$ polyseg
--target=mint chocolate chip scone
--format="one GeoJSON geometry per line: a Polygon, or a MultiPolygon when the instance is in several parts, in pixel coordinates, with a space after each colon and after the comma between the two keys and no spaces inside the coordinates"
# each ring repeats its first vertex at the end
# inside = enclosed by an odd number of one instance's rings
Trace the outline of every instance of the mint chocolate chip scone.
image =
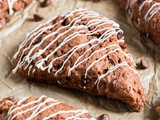
{"type": "Polygon", "coordinates": [[[111,20],[98,14],[98,13],[84,9],[76,9],[63,16],[59,16],[52,20],[39,26],[29,34],[19,47],[17,52],[13,58],[13,72],[19,72],[23,76],[30,80],[38,82],[51,83],[57,84],[64,87],[74,89],[81,90],[93,95],[103,96],[108,98],[120,100],[124,102],[128,105],[135,111],[139,111],[143,106],[145,99],[144,89],[143,89],[137,72],[135,66],[132,56],[128,53],[127,46],[125,43],[123,35],[123,31],[119,28],[119,24],[118,24],[111,20]]]}
{"type": "Polygon", "coordinates": [[[6,98],[1,101],[0,102],[0,120],[97,120],[93,118],[92,119],[87,110],[86,109],[78,109],[74,107],[59,101],[52,98],[48,98],[47,96],[42,96],[38,98],[32,96],[30,97],[21,98],[16,100],[10,98],[6,98]]]}
{"type": "Polygon", "coordinates": [[[5,25],[11,18],[11,17],[15,12],[25,8],[27,6],[33,1],[31,0],[0,0],[0,30],[4,25],[5,27],[5,25]]]}
{"type": "Polygon", "coordinates": [[[160,47],[160,15],[160,1],[158,0],[118,0],[123,7],[124,8],[126,8],[126,10],[132,19],[136,23],[137,27],[140,31],[143,34],[151,39],[156,45],[160,47]]]}

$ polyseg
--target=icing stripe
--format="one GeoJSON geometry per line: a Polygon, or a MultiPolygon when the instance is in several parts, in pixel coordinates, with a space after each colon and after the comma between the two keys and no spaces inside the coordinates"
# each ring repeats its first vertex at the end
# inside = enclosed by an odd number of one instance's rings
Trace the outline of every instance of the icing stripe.
{"type": "MultiPolygon", "coordinates": [[[[10,17],[12,15],[13,15],[14,12],[13,7],[14,3],[18,0],[7,0],[9,12],[10,17]]],[[[0,0],[1,3],[4,3],[2,2],[4,1],[0,0]]]]}
{"type": "MultiPolygon", "coordinates": [[[[47,98],[45,97],[47,96],[42,96],[40,97],[36,100],[28,102],[29,103],[23,103],[28,99],[30,98],[28,97],[22,98],[20,99],[12,105],[10,110],[8,112],[7,117],[6,115],[7,120],[13,120],[20,115],[25,114],[27,114],[27,112],[33,111],[30,115],[29,114],[27,119],[26,117],[26,120],[30,120],[33,119],[50,108],[57,105],[61,104],[62,103],[58,101],[51,98],[47,98]],[[43,97],[44,98],[46,98],[46,99],[42,102],[43,97]],[[27,109],[23,110],[21,110],[25,108],[28,107],[27,109]],[[50,104],[48,105],[46,107],[46,104],[50,104]],[[16,107],[15,108],[15,109],[12,108],[16,107]],[[17,106],[18,105],[20,106],[17,106]]],[[[83,109],[84,110],[75,109],[77,110],[60,110],[55,112],[51,114],[49,114],[49,116],[44,117],[43,120],[47,120],[51,118],[55,117],[59,114],[70,114],[66,120],[72,120],[70,119],[79,120],[93,120],[91,119],[96,120],[93,118],[81,118],[80,116],[85,114],[87,113],[88,115],[88,111],[83,109]],[[74,116],[70,116],[72,115],[74,114],[74,116]],[[74,113],[72,114],[69,113],[74,113]]]]}
{"type": "MultiPolygon", "coordinates": [[[[41,101],[44,97],[47,97],[45,96],[41,96],[39,99],[28,103],[29,104],[24,104],[19,107],[15,107],[17,108],[13,109],[14,106],[11,107],[8,112],[7,116],[9,116],[8,120],[9,119],[10,120],[11,118],[11,114],[16,111],[21,109],[30,105],[32,105],[36,103],[41,101]]],[[[19,105],[23,103],[23,102],[29,98],[30,97],[25,97],[27,98],[22,99],[16,103],[18,104],[16,105],[19,105]]]]}
{"type": "Polygon", "coordinates": [[[150,21],[153,16],[160,10],[160,3],[156,2],[158,3],[154,3],[147,12],[144,18],[145,18],[146,21],[150,21]],[[155,9],[155,7],[156,7],[156,8],[155,9]]]}
{"type": "Polygon", "coordinates": [[[67,118],[66,120],[70,120],[75,119],[73,120],[79,119],[77,120],[81,119],[88,120],[88,118],[81,118],[77,117],[84,114],[89,112],[87,111],[81,111],[83,112],[76,114],[78,115],[72,116],[67,118]]]}
{"type": "MultiPolygon", "coordinates": [[[[66,31],[62,34],[58,35],[58,37],[54,40],[42,50],[37,53],[33,55],[31,60],[30,61],[29,56],[35,48],[42,44],[45,40],[46,39],[51,36],[52,36],[57,33],[63,28],[70,27],[68,26],[72,24],[72,22],[77,18],[74,18],[70,24],[66,26],[64,26],[60,28],[56,31],[46,36],[44,36],[46,37],[42,39],[40,43],[35,45],[30,51],[27,56],[24,57],[22,62],[20,61],[25,51],[26,50],[31,47],[32,43],[35,39],[32,40],[29,46],[30,47],[28,47],[24,49],[20,58],[16,67],[15,69],[14,67],[13,73],[15,73],[17,71],[18,67],[23,66],[21,65],[25,64],[26,60],[27,60],[29,64],[28,65],[32,62],[31,61],[40,55],[43,54],[44,51],[51,45],[60,37],[74,28],[77,28],[74,26],[72,27],[66,31]]],[[[19,49],[14,58],[15,60],[17,56],[20,51],[20,49],[19,49]]],[[[22,48],[26,43],[25,41],[23,44],[22,42],[22,46],[19,47],[22,48]]],[[[82,14],[79,19],[79,22],[82,15],[83,17],[83,14],[82,14]]],[[[86,15],[87,15],[85,11],[84,13],[86,15]]],[[[93,17],[94,17],[94,15],[90,16],[93,17]]],[[[76,23],[77,22],[73,23],[76,24],[76,23]]],[[[90,12],[89,14],[91,14],[90,12]]],[[[28,67],[27,65],[26,67],[28,67]]]]}
{"type": "Polygon", "coordinates": [[[67,111],[59,111],[44,118],[41,120],[47,120],[54,117],[59,114],[62,114],[75,113],[77,114],[85,111],[88,112],[85,110],[69,110],[67,111]]]}
{"type": "MultiPolygon", "coordinates": [[[[72,57],[76,51],[85,47],[85,46],[90,47],[81,54],[75,61],[68,71],[68,76],[70,76],[73,69],[75,69],[81,64],[87,61],[94,55],[98,53],[107,49],[109,49],[108,53],[105,54],[91,63],[86,69],[85,74],[85,78],[87,78],[87,76],[88,72],[93,65],[101,60],[105,58],[109,55],[114,53],[118,51],[122,53],[126,59],[130,59],[134,65],[134,62],[132,56],[121,49],[119,45],[120,42],[124,42],[124,37],[123,37],[119,40],[115,41],[109,45],[104,47],[97,50],[96,50],[87,57],[86,56],[87,53],[95,47],[96,47],[101,43],[108,40],[113,36],[117,36],[121,32],[123,35],[123,31],[119,28],[119,24],[118,24],[111,20],[105,17],[102,17],[97,13],[83,9],[77,9],[79,10],[72,11],[64,17],[61,18],[60,22],[56,22],[56,23],[52,25],[48,23],[48,22],[40,26],[31,32],[32,34],[28,36],[25,40],[20,46],[18,51],[14,57],[14,59],[16,59],[18,54],[19,54],[21,49],[27,45],[28,46],[24,49],[23,49],[16,67],[14,68],[13,72],[16,72],[19,67],[20,69],[23,65],[27,64],[26,65],[24,69],[28,69],[28,75],[30,75],[31,71],[33,74],[36,70],[32,65],[31,63],[38,57],[42,55],[48,49],[63,36],[67,35],[66,36],[59,44],[56,48],[51,51],[47,56],[35,62],[34,65],[38,69],[42,70],[43,71],[48,70],[48,73],[51,73],[51,69],[52,69],[55,61],[64,58],[64,60],[62,64],[58,70],[54,73],[55,76],[63,70],[63,69],[66,64],[72,57]],[[60,56],[53,58],[50,61],[46,66],[43,66],[45,62],[49,60],[56,52],[68,43],[80,36],[83,40],[83,37],[91,36],[98,33],[102,33],[98,38],[94,38],[86,42],[81,43],[76,45],[66,52],[60,56]],[[76,16],[70,21],[68,25],[64,25],[57,29],[55,31],[48,34],[43,38],[42,38],[40,42],[34,45],[33,44],[37,39],[39,36],[43,34],[46,30],[54,28],[58,23],[62,24],[67,17],[74,15],[76,16]],[[36,48],[41,46],[45,41],[47,39],[51,37],[56,35],[51,42],[45,45],[44,48],[37,51],[33,54],[33,52],[36,48]],[[89,20],[85,25],[77,25],[77,23],[86,18],[90,19],[89,20]],[[29,52],[24,56],[25,51],[26,51],[29,50],[29,52]],[[92,30],[88,30],[93,26],[94,27],[92,30]],[[77,30],[73,32],[74,28],[75,29],[77,30]],[[33,46],[32,48],[30,47],[33,46]]],[[[130,69],[134,71],[135,72],[134,68],[133,68],[128,65],[130,69]]],[[[136,1],[136,0],[132,2],[133,3],[137,2],[136,1]]],[[[114,67],[116,68],[116,64],[114,67]]]]}
{"type": "Polygon", "coordinates": [[[123,63],[120,63],[110,68],[109,69],[105,74],[103,74],[100,76],[98,78],[95,82],[96,86],[97,84],[97,89],[98,91],[99,84],[102,78],[103,78],[109,74],[110,73],[116,70],[120,67],[122,66],[126,66],[133,71],[137,73],[137,71],[129,66],[126,62],[121,62],[123,63]]]}
{"type": "MultiPolygon", "coordinates": [[[[141,12],[144,7],[147,3],[152,4],[151,6],[147,11],[144,16],[144,18],[148,23],[153,17],[154,16],[160,11],[160,3],[158,2],[156,2],[152,0],[144,0],[139,7],[139,15],[141,15],[141,12]],[[154,2],[156,3],[153,3],[154,2]]],[[[128,0],[127,4],[126,7],[127,5],[126,10],[128,10],[129,13],[131,8],[132,10],[132,8],[137,1],[138,0],[128,0]]],[[[131,18],[133,14],[133,10],[131,16],[131,18]]]]}

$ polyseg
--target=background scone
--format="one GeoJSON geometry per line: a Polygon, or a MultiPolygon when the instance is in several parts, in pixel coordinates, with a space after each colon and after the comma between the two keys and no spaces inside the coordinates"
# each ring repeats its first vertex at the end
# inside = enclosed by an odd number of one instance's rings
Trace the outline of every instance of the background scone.
{"type": "Polygon", "coordinates": [[[124,42],[123,35],[123,31],[120,29],[118,24],[113,21],[94,12],[84,9],[76,9],[65,15],[56,17],[55,19],[41,25],[39,27],[32,31],[30,35],[26,37],[26,38],[20,46],[18,51],[13,58],[13,62],[14,72],[18,71],[22,76],[27,77],[27,79],[39,82],[52,83],[58,84],[64,87],[76,89],[88,92],[89,94],[96,95],[105,96],[109,98],[116,99],[120,100],[126,103],[135,111],[139,111],[143,105],[145,98],[144,91],[142,87],[136,70],[135,69],[134,62],[131,55],[128,53],[126,44],[124,42]]]}
{"type": "Polygon", "coordinates": [[[77,109],[64,103],[58,101],[52,98],[49,98],[45,96],[42,96],[38,98],[31,96],[32,97],[27,97],[16,100],[16,101],[12,99],[8,98],[6,98],[1,101],[0,102],[0,119],[3,120],[43,120],[65,120],[79,119],[88,120],[96,120],[93,118],[91,118],[87,110],[82,109],[84,110],[77,109]]]}
{"type": "Polygon", "coordinates": [[[156,45],[160,47],[160,15],[160,1],[158,0],[118,0],[123,7],[123,9],[124,7],[132,19],[136,24],[141,33],[150,38],[156,45]]]}
{"type": "Polygon", "coordinates": [[[33,1],[31,0],[0,0],[0,30],[11,18],[11,17],[14,13],[15,12],[21,9],[23,9],[27,6],[33,1]]]}

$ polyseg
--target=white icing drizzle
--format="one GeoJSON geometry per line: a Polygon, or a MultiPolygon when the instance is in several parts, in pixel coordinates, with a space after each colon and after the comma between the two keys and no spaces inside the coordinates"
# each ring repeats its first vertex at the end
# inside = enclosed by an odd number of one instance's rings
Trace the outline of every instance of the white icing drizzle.
{"type": "MultiPolygon", "coordinates": [[[[122,53],[125,57],[129,59],[134,63],[133,59],[131,55],[126,53],[119,47],[118,43],[123,42],[124,42],[124,37],[123,37],[119,40],[117,40],[117,43],[112,44],[100,49],[96,50],[88,56],[89,57],[84,58],[87,52],[101,43],[107,40],[114,35],[116,35],[119,33],[123,33],[123,31],[119,28],[119,24],[118,24],[111,20],[105,17],[102,17],[97,13],[83,9],[79,9],[72,11],[68,14],[62,19],[60,20],[60,24],[61,23],[68,17],[74,14],[75,13],[79,15],[75,17],[70,21],[68,25],[60,27],[55,31],[45,36],[39,43],[35,44],[32,48],[31,47],[34,42],[43,32],[47,30],[55,27],[58,23],[56,23],[52,25],[48,22],[39,26],[39,27],[32,31],[31,33],[20,46],[17,52],[14,56],[14,59],[16,59],[22,48],[27,44],[29,45],[24,49],[23,50],[17,65],[12,72],[16,72],[18,68],[20,68],[26,63],[27,63],[26,67],[23,69],[28,69],[28,74],[29,76],[31,72],[34,73],[36,69],[31,69],[34,67],[31,64],[33,60],[34,60],[41,55],[53,44],[61,37],[69,32],[71,33],[49,54],[44,58],[36,62],[35,65],[37,68],[43,71],[47,69],[50,74],[52,68],[55,61],[60,59],[64,57],[67,57],[63,62],[60,68],[56,71],[54,75],[56,76],[63,69],[65,65],[72,56],[77,50],[86,46],[90,44],[92,44],[83,54],[78,57],[74,63],[70,68],[68,72],[68,76],[70,76],[73,69],[74,69],[91,58],[95,54],[107,49],[112,48],[113,50],[107,53],[91,63],[87,68],[85,72],[85,78],[87,78],[87,74],[90,69],[93,65],[106,57],[111,54],[118,51],[122,53]],[[100,37],[74,46],[68,51],[62,55],[51,60],[51,61],[48,65],[44,67],[43,64],[63,46],[74,39],[79,36],[84,37],[93,35],[99,32],[103,32],[100,37]],[[33,54],[33,51],[44,43],[46,39],[55,35],[57,35],[51,42],[42,49],[33,54]],[[86,25],[82,25],[76,26],[76,23],[80,22],[80,21],[85,18],[93,18],[95,19],[89,21],[86,25]],[[26,56],[22,59],[23,55],[27,49],[31,48],[30,50],[26,56]],[[111,24],[111,27],[105,27],[101,29],[97,29],[100,27],[107,24],[111,24]],[[96,26],[95,28],[90,31],[86,30],[93,25],[96,26]],[[61,34],[57,34],[62,30],[66,28],[69,28],[61,34]],[[71,32],[73,29],[77,29],[77,31],[73,33],[71,32]],[[41,27],[44,25],[46,27],[41,27]]],[[[113,71],[118,67],[116,65],[112,67],[113,71]]],[[[129,68],[135,72],[136,72],[133,68],[128,65],[129,68]]],[[[125,65],[129,63],[124,63],[126,64],[120,64],[125,66],[125,65]]],[[[84,89],[86,88],[84,85],[84,89]]],[[[134,3],[135,1],[131,2],[134,3]]]]}
{"type": "MultiPolygon", "coordinates": [[[[9,12],[10,17],[12,15],[13,15],[14,12],[13,7],[14,3],[18,0],[7,0],[9,12]]],[[[4,1],[0,0],[1,3],[4,3],[2,2],[4,1]]]]}
{"type": "Polygon", "coordinates": [[[13,15],[14,11],[13,8],[13,4],[18,0],[7,0],[9,9],[9,14],[10,16],[13,15]]]}
{"type": "Polygon", "coordinates": [[[80,119],[88,120],[88,118],[79,118],[78,116],[82,115],[86,113],[88,113],[88,111],[84,110],[83,111],[74,116],[69,117],[65,120],[70,120],[75,119],[73,120],[80,119]]]}
{"type": "MultiPolygon", "coordinates": [[[[12,116],[14,117],[11,116],[13,112],[14,112],[21,109],[30,105],[32,105],[36,103],[41,101],[42,99],[46,97],[47,96],[41,96],[38,100],[30,102],[27,104],[26,104],[21,105],[25,100],[27,100],[29,97],[24,98],[17,102],[17,105],[20,105],[22,106],[18,107],[17,106],[14,110],[13,108],[14,106],[11,107],[8,112],[7,117],[8,115],[8,120],[11,120],[17,116],[17,115],[12,116]]],[[[19,115],[19,111],[17,114],[19,115]]],[[[28,111],[30,110],[28,109],[27,109],[28,111]]]]}
{"type": "MultiPolygon", "coordinates": [[[[18,51],[17,51],[13,57],[13,59],[16,59],[20,51],[20,49],[24,47],[30,39],[34,36],[36,36],[36,39],[40,34],[41,36],[41,33],[38,32],[41,32],[43,30],[42,34],[43,33],[46,29],[47,30],[55,26],[56,25],[58,24],[56,23],[55,25],[46,27],[44,27],[41,29],[39,29],[43,26],[47,25],[48,24],[56,18],[56,17],[52,19],[45,23],[41,24],[36,28],[29,33],[26,37],[26,38],[19,47],[18,51]]],[[[71,11],[71,13],[70,14],[66,14],[68,15],[61,21],[59,22],[63,22],[65,19],[66,18],[72,15],[74,12],[85,11],[85,9],[80,9],[82,8],[78,9],[74,10],[76,11],[71,11]]]]}
{"type": "MultiPolygon", "coordinates": [[[[145,15],[144,18],[148,23],[153,17],[154,16],[158,13],[159,10],[160,12],[160,3],[158,2],[156,2],[153,4],[152,5],[148,10],[145,15]]],[[[132,9],[133,6],[137,1],[138,0],[128,0],[126,7],[126,11],[127,9],[129,13],[131,8],[132,9]]],[[[144,7],[147,3],[151,3],[150,4],[155,1],[151,0],[144,0],[139,7],[139,15],[141,15],[141,12],[144,7]]],[[[139,23],[138,24],[138,28],[140,24],[140,21],[138,21],[139,23]]],[[[132,11],[131,18],[133,14],[133,13],[132,11]]]]}
{"type": "Polygon", "coordinates": [[[123,66],[128,66],[128,68],[137,73],[137,71],[129,66],[127,62],[124,61],[124,62],[117,64],[114,66],[110,68],[109,69],[105,74],[100,75],[96,81],[95,82],[96,86],[97,84],[97,89],[98,91],[99,84],[102,78],[103,78],[109,74],[110,73],[114,71],[120,67],[123,66]]]}
{"type": "Polygon", "coordinates": [[[44,107],[43,109],[39,110],[41,106],[42,106],[48,102],[53,101],[53,99],[50,98],[48,98],[42,103],[38,105],[37,105],[37,109],[36,110],[34,110],[34,112],[30,115],[30,117],[27,118],[26,120],[30,120],[32,119],[49,108],[52,107],[61,103],[61,102],[56,102],[54,101],[55,103],[53,103],[51,105],[44,107]],[[39,111],[38,111],[39,110],[39,111]]]}
{"type": "Polygon", "coordinates": [[[94,118],[90,118],[90,120],[97,120],[94,118]]]}
{"type": "MultiPolygon", "coordinates": [[[[89,70],[93,65],[106,57],[111,54],[117,51],[120,51],[127,56],[128,55],[124,52],[119,48],[115,49],[114,50],[109,52],[97,60],[96,60],[93,62],[92,63],[87,69],[85,75],[85,79],[87,76],[87,74],[89,70]]],[[[136,73],[136,70],[133,71],[136,73]]],[[[129,68],[131,68],[130,65],[129,68]]],[[[116,67],[115,65],[114,67],[116,67]]],[[[128,56],[128,57],[129,57],[130,56],[128,56]]]]}
{"type": "MultiPolygon", "coordinates": [[[[29,98],[27,97],[26,97],[22,99],[17,102],[17,105],[19,105],[27,99],[29,98]]],[[[8,111],[7,116],[9,112],[10,113],[12,110],[14,106],[13,107],[12,105],[8,111]]]]}
{"type": "Polygon", "coordinates": [[[153,1],[151,0],[146,0],[140,5],[139,10],[139,12],[141,12],[144,6],[147,2],[150,3],[153,1]]]}
{"type": "MultiPolygon", "coordinates": [[[[42,96],[36,100],[26,103],[22,103],[24,102],[30,97],[23,98],[13,104],[9,110],[7,116],[6,115],[7,119],[8,120],[13,120],[19,115],[24,114],[32,110],[34,111],[24,120],[29,120],[33,119],[48,109],[54,106],[61,104],[62,103],[58,101],[51,98],[47,98],[45,97],[47,96],[42,96]],[[22,111],[23,107],[24,108],[27,107],[29,108],[27,109],[26,109],[22,111]],[[12,115],[12,114],[17,111],[19,111],[16,114],[12,115]],[[46,98],[43,102],[40,102],[40,101],[45,98],[46,98]],[[44,107],[44,105],[48,104],[49,102],[50,104],[44,107]],[[19,105],[18,107],[14,108],[14,106],[17,106],[15,105],[19,105]],[[39,102],[41,103],[38,103],[39,102]]],[[[75,110],[60,110],[51,114],[50,115],[43,118],[43,120],[47,120],[54,117],[59,114],[65,114],[72,113],[76,114],[73,116],[69,116],[69,117],[65,119],[67,120],[72,120],[70,119],[79,120],[92,120],[92,119],[94,120],[94,118],[80,118],[80,116],[86,113],[88,113],[88,111],[83,109],[84,110],[80,110],[79,109],[75,110]]]]}
{"type": "Polygon", "coordinates": [[[31,66],[33,65],[29,66],[28,75],[30,75],[30,72],[33,66],[31,66]]]}
{"type": "Polygon", "coordinates": [[[65,110],[59,111],[46,117],[41,120],[47,120],[54,117],[59,114],[63,114],[74,113],[78,114],[82,112],[83,113],[87,113],[87,111],[83,109],[84,110],[73,110],[63,111],[65,110]]]}
{"type": "MultiPolygon", "coordinates": [[[[97,52],[103,51],[103,50],[106,50],[107,48],[113,47],[113,46],[117,46],[118,47],[118,45],[117,44],[111,44],[111,45],[107,46],[105,48],[99,49],[99,50],[95,51],[94,52],[90,54],[90,56],[82,60],[81,62],[78,63],[78,62],[85,55],[86,52],[88,52],[88,50],[91,50],[89,49],[87,50],[87,51],[84,52],[84,54],[79,57],[76,61],[73,66],[70,68],[70,70],[69,69],[68,76],[71,76],[71,71],[76,68],[79,65],[82,63],[88,60],[90,57],[92,57],[93,55],[96,54],[97,52]],[[78,64],[77,63],[78,63],[78,64]]],[[[100,43],[99,41],[96,45],[100,43]]],[[[94,47],[93,45],[91,49],[94,47]]],[[[86,75],[85,75],[85,78],[86,78],[86,75]]],[[[85,71],[87,72],[88,70],[85,71]]],[[[87,69],[89,68],[89,67],[87,69]]],[[[95,62],[95,61],[94,61],[95,62]]]]}
{"type": "Polygon", "coordinates": [[[160,10],[160,3],[157,2],[157,3],[154,3],[147,12],[146,14],[145,17],[144,17],[146,21],[150,21],[154,15],[160,10]],[[157,6],[157,7],[156,6],[157,6]],[[155,7],[156,7],[156,8],[155,7]]]}
{"type": "MultiPolygon", "coordinates": [[[[68,26],[72,24],[75,19],[78,19],[75,17],[69,25],[65,26],[64,26],[60,28],[54,32],[48,35],[44,38],[42,39],[40,43],[35,45],[30,51],[27,56],[25,56],[23,60],[26,60],[21,62],[19,59],[19,61],[16,68],[12,71],[15,73],[16,72],[18,68],[24,64],[26,63],[24,62],[28,61],[29,64],[28,65],[32,62],[32,60],[39,56],[39,55],[43,54],[46,49],[51,45],[60,37],[66,33],[67,33],[74,28],[78,28],[75,26],[74,26],[69,29],[62,34],[58,35],[58,37],[54,40],[42,50],[41,49],[38,53],[34,54],[31,58],[29,56],[35,48],[42,44],[47,38],[54,35],[58,33],[58,31],[59,31],[63,28],[67,28],[68,26]]],[[[35,37],[31,42],[29,46],[28,47],[24,49],[22,54],[23,54],[24,54],[25,50],[29,49],[35,39],[35,37]]],[[[83,14],[78,18],[79,21],[81,20],[80,18],[84,15],[88,15],[87,12],[89,11],[84,12],[82,10],[83,14]]],[[[14,57],[16,58],[20,50],[20,48],[14,57]]],[[[92,16],[88,18],[95,17],[93,13],[91,14],[90,12],[88,13],[92,15],[92,16]]],[[[19,47],[22,48],[26,43],[25,41],[23,44],[22,42],[22,46],[19,47]]],[[[22,57],[22,55],[21,55],[20,60],[22,57]]],[[[50,57],[48,55],[48,57],[46,59],[50,57]]],[[[76,23],[76,22],[74,23],[75,25],[76,23]]],[[[41,33],[38,35],[39,36],[41,33]]],[[[64,18],[63,20],[65,20],[64,18]]],[[[26,67],[28,67],[27,65],[26,67]]],[[[37,39],[37,36],[36,37],[37,39]]]]}
{"type": "Polygon", "coordinates": [[[124,43],[124,37],[121,37],[123,38],[117,41],[120,43],[122,43],[120,42],[124,43]]]}

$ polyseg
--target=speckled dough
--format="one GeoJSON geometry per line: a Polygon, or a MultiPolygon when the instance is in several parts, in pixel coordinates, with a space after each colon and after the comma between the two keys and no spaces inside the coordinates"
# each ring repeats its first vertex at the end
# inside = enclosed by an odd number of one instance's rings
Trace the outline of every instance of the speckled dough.
{"type": "Polygon", "coordinates": [[[93,118],[91,118],[87,110],[83,109],[81,110],[58,101],[52,98],[49,98],[45,96],[42,96],[38,98],[32,97],[27,97],[16,100],[16,101],[6,98],[1,101],[0,102],[0,120],[96,120],[93,118]]]}
{"type": "Polygon", "coordinates": [[[154,43],[160,47],[160,36],[159,38],[160,32],[160,1],[158,0],[119,0],[123,7],[124,8],[126,8],[126,10],[132,19],[136,23],[137,27],[140,31],[141,33],[150,38],[154,43]]]}
{"type": "Polygon", "coordinates": [[[133,110],[138,111],[142,108],[145,98],[144,91],[141,85],[139,77],[135,69],[134,62],[131,55],[128,53],[127,46],[124,41],[123,35],[123,31],[119,28],[119,24],[115,23],[115,22],[92,11],[84,9],[76,9],[65,15],[56,17],[55,19],[41,25],[30,33],[23,42],[20,46],[17,52],[14,56],[13,61],[13,73],[18,72],[29,80],[40,82],[51,83],[57,84],[64,87],[69,88],[81,90],[93,95],[104,96],[109,98],[116,99],[120,100],[128,104],[133,110]]]}

